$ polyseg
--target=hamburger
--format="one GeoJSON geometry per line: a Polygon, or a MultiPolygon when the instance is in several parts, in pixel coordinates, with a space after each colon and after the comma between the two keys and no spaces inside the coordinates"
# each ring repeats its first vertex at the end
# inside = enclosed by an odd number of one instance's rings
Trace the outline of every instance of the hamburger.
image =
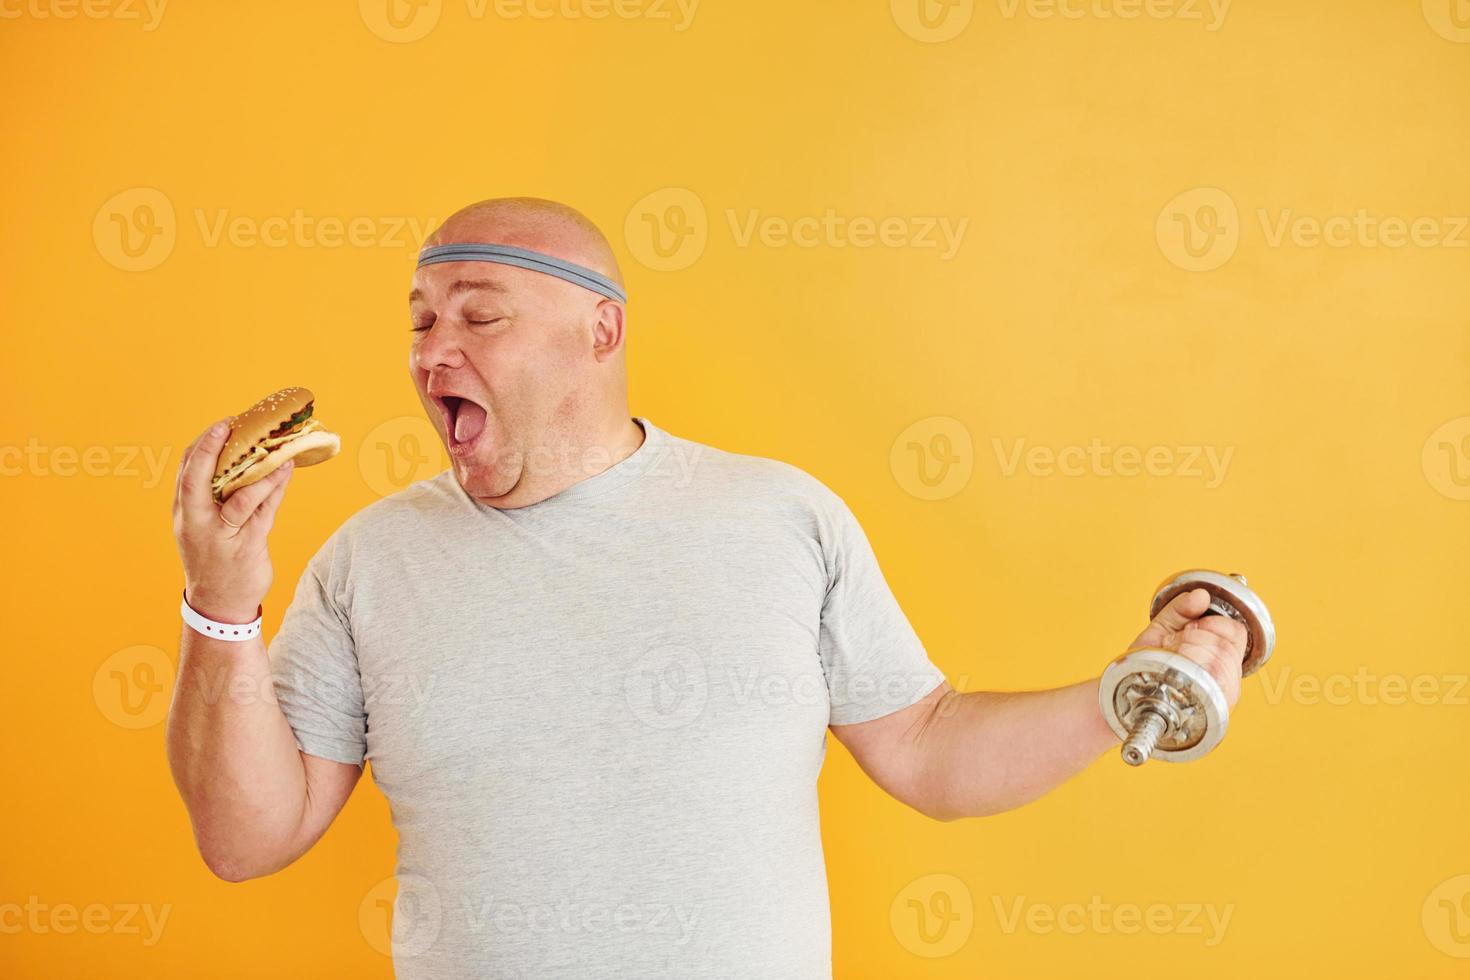
{"type": "Polygon", "coordinates": [[[313,465],[335,456],[340,450],[340,436],[327,430],[320,420],[314,417],[314,395],[310,389],[297,386],[283,389],[267,396],[230,420],[230,433],[218,458],[211,486],[215,501],[221,504],[236,491],[263,479],[288,460],[294,460],[297,467],[313,465]]]}

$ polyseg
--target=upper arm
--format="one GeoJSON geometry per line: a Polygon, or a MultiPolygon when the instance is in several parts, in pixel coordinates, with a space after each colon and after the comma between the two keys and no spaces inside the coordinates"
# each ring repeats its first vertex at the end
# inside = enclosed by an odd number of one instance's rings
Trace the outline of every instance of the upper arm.
{"type": "MultiPolygon", "coordinates": [[[[314,556],[300,578],[294,596],[269,647],[276,701],[293,732],[304,759],[350,767],[359,774],[367,752],[367,717],[362,677],[350,615],[339,598],[347,572],[345,557],[336,550],[334,537],[314,556]]],[[[346,778],[340,771],[335,781],[346,778]]]]}
{"type": "Polygon", "coordinates": [[[830,731],[851,753],[863,771],[883,790],[900,801],[923,812],[930,795],[926,790],[929,776],[925,769],[923,751],[924,739],[952,689],[947,682],[943,682],[914,704],[874,719],[854,724],[830,725],[830,731]]]}
{"type": "Polygon", "coordinates": [[[932,662],[884,576],[868,537],[849,507],[836,494],[817,483],[818,526],[827,584],[821,605],[817,647],[828,690],[831,726],[853,727],[906,710],[944,684],[944,673],[932,662]]]}

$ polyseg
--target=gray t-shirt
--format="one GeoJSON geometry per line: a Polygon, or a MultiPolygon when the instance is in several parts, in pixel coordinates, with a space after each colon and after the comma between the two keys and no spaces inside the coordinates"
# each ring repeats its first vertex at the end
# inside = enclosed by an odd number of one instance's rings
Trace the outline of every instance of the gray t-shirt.
{"type": "Polygon", "coordinates": [[[640,417],[646,441],[626,459],[535,505],[501,511],[469,497],[449,470],[372,504],[347,519],[311,559],[270,648],[278,698],[304,752],[343,763],[369,762],[400,836],[392,952],[402,980],[480,978],[827,978],[831,976],[830,921],[816,787],[829,725],[868,721],[915,703],[943,680],[896,602],[858,522],[838,495],[792,464],[728,452],[673,436],[640,417]]]}

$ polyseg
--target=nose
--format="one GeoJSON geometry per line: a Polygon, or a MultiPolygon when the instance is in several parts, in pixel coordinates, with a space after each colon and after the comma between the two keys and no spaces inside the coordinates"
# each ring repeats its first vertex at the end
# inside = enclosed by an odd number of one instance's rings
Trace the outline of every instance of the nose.
{"type": "Polygon", "coordinates": [[[458,334],[450,324],[441,319],[433,324],[430,329],[415,335],[417,339],[412,352],[412,360],[415,368],[423,372],[434,373],[437,369],[462,367],[464,363],[464,355],[458,334]]]}

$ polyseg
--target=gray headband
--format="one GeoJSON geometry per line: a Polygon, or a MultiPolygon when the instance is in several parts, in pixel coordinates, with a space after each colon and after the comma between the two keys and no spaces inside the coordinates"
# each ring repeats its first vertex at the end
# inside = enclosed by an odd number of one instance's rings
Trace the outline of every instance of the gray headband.
{"type": "Polygon", "coordinates": [[[466,261],[482,261],[508,265],[547,274],[593,291],[611,299],[626,303],[627,298],[624,290],[612,280],[593,270],[547,254],[508,245],[479,243],[452,243],[425,248],[420,252],[417,265],[421,267],[432,264],[466,261]]]}

